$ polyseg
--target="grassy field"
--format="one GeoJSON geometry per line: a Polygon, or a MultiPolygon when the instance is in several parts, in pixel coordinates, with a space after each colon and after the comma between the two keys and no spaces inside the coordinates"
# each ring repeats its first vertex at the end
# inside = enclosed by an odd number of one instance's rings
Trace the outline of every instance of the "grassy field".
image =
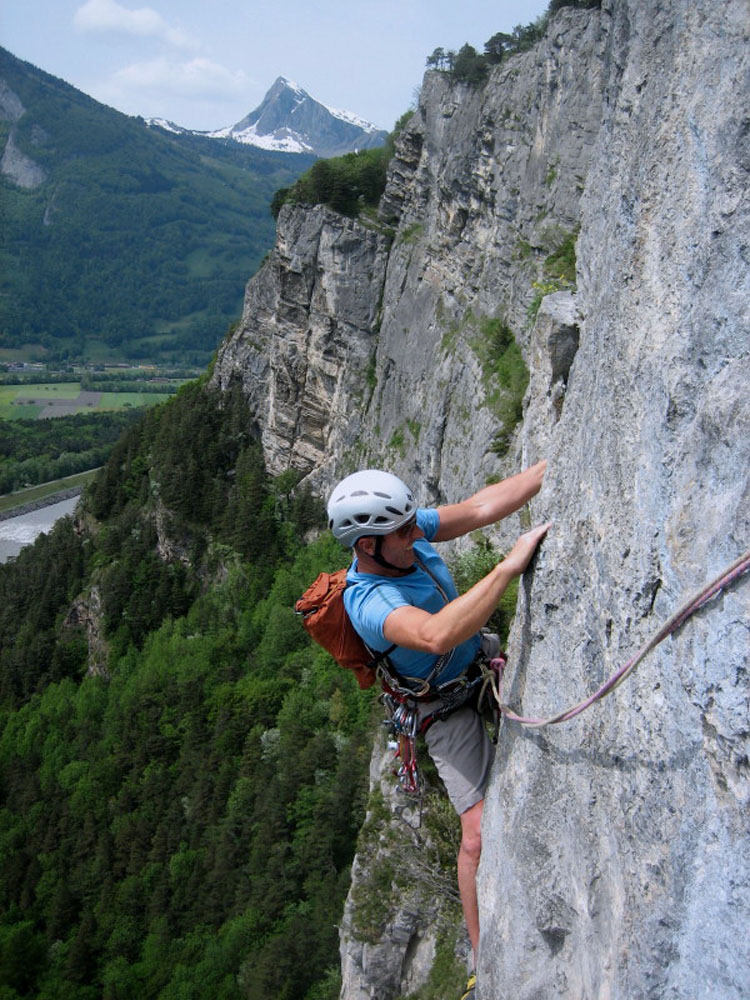
{"type": "Polygon", "coordinates": [[[0,419],[10,420],[26,418],[43,418],[47,416],[59,416],[85,412],[113,410],[154,405],[169,398],[169,394],[137,392],[82,392],[80,382],[65,383],[13,385],[0,385],[0,419]]]}
{"type": "Polygon", "coordinates": [[[94,469],[61,479],[0,496],[0,514],[44,498],[50,497],[59,492],[79,486],[83,487],[94,478],[98,470],[94,469]]]}

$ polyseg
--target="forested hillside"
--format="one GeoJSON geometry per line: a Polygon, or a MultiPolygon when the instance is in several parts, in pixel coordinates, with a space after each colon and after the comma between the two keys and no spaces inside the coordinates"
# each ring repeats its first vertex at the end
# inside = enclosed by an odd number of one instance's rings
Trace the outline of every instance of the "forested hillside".
{"type": "Polygon", "coordinates": [[[338,995],[337,931],[358,829],[364,813],[373,698],[309,642],[292,610],[294,600],[320,569],[341,564],[343,552],[325,539],[305,548],[302,534],[317,522],[317,506],[286,477],[267,478],[258,445],[248,436],[246,407],[239,392],[224,397],[194,382],[127,432],[87,497],[78,521],[64,520],[11,563],[0,567],[1,780],[0,993],[4,1000],[31,996],[48,1000],[261,997],[322,1000],[338,995]]]}
{"type": "Polygon", "coordinates": [[[0,495],[21,489],[28,484],[44,483],[101,466],[105,463],[113,446],[125,428],[141,418],[142,410],[132,410],[77,415],[39,420],[0,421],[0,495]]]}
{"type": "Polygon", "coordinates": [[[273,242],[274,226],[269,207],[274,191],[292,181],[313,162],[313,156],[267,152],[233,143],[165,133],[100,104],[65,83],[0,49],[0,146],[5,152],[0,187],[4,216],[0,233],[0,347],[34,345],[39,357],[80,359],[106,356],[204,364],[241,308],[244,285],[273,242]]]}

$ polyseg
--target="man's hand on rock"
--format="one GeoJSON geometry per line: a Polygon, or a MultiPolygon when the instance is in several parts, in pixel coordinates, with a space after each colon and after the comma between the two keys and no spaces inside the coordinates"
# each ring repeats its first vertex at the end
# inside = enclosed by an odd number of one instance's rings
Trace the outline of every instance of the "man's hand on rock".
{"type": "Polygon", "coordinates": [[[551,526],[551,522],[546,523],[535,527],[526,532],[519,537],[511,550],[503,561],[502,565],[516,576],[523,573],[534,554],[539,544],[551,526]]]}

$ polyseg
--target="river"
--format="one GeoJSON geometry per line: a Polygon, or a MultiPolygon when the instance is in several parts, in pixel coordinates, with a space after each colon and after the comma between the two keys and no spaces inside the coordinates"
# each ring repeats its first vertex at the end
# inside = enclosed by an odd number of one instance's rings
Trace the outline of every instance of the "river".
{"type": "Polygon", "coordinates": [[[6,562],[11,558],[17,556],[23,547],[31,543],[42,533],[49,532],[57,519],[71,513],[74,509],[80,497],[75,496],[17,516],[0,521],[0,563],[6,562]]]}

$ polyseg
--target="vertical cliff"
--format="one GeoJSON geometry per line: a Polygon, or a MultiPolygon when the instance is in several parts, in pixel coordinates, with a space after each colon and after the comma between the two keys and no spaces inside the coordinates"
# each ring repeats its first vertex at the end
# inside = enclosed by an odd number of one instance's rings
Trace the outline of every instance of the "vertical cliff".
{"type": "MultiPolygon", "coordinates": [[[[545,454],[551,468],[532,515],[555,523],[524,583],[511,642],[507,695],[528,714],[545,715],[585,696],[625,660],[690,592],[750,546],[750,211],[749,27],[747,0],[604,0],[601,10],[561,10],[535,49],[501,64],[478,91],[427,73],[418,110],[399,141],[377,223],[343,219],[323,207],[283,209],[275,250],[248,290],[242,324],[219,352],[214,378],[221,387],[241,379],[273,472],[296,467],[320,490],[362,463],[384,464],[417,485],[424,503],[457,498],[545,454]],[[514,433],[492,348],[499,328],[511,330],[530,370],[523,423],[514,433]],[[575,288],[556,264],[577,235],[575,288]],[[532,325],[534,298],[556,289],[543,303],[532,325]]],[[[479,965],[481,998],[739,998],[750,993],[748,846],[750,585],[745,578],[664,642],[621,689],[573,723],[540,732],[504,723],[486,814],[480,884],[482,939],[479,965]]],[[[347,1000],[388,1000],[419,982],[384,978],[363,948],[345,943],[347,1000]]],[[[391,956],[415,953],[419,914],[400,926],[391,956]]],[[[516,518],[497,533],[501,545],[519,528],[516,518]]]]}
{"type": "MultiPolygon", "coordinates": [[[[515,667],[510,689],[527,714],[543,716],[580,699],[625,661],[685,598],[750,546],[750,260],[750,123],[745,98],[750,76],[747,3],[631,3],[612,5],[606,66],[603,118],[583,194],[576,305],[582,317],[579,346],[568,378],[564,405],[556,424],[546,396],[544,328],[540,325],[523,434],[530,448],[543,439],[552,469],[534,515],[555,521],[532,576],[525,580],[511,652],[515,667]]],[[[750,991],[750,954],[745,931],[750,917],[749,722],[750,581],[744,580],[666,640],[617,692],[575,722],[539,733],[506,725],[489,801],[481,884],[483,919],[481,997],[694,997],[738,1000],[750,991]]]]}
{"type": "Polygon", "coordinates": [[[544,261],[575,234],[580,220],[580,197],[601,118],[604,34],[598,12],[564,11],[540,46],[497,67],[484,89],[455,86],[438,71],[426,74],[418,111],[400,138],[377,222],[352,222],[320,206],[313,209],[286,206],[280,214],[276,247],[259,275],[249,285],[241,325],[220,351],[214,379],[222,386],[239,377],[256,410],[270,470],[296,467],[322,490],[365,461],[380,462],[422,485],[424,501],[459,496],[512,465],[498,439],[508,439],[485,345],[493,323],[506,323],[523,348],[529,342],[527,310],[536,293],[532,283],[543,277],[544,261]]]}

